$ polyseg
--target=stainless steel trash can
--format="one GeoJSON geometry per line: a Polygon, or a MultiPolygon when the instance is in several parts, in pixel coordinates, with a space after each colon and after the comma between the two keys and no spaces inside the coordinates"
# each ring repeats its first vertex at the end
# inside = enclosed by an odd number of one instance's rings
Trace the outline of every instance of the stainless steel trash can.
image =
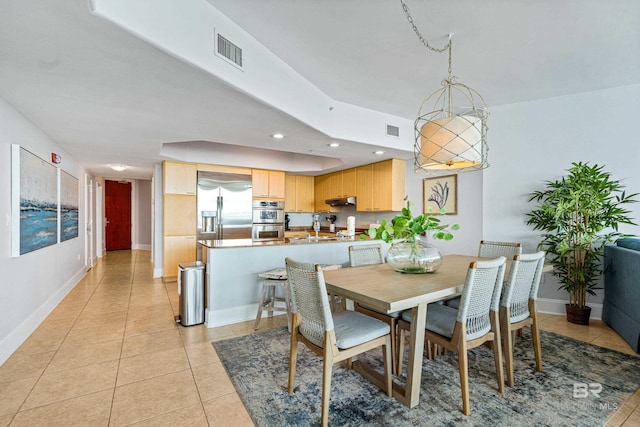
{"type": "Polygon", "coordinates": [[[194,262],[179,263],[178,280],[179,310],[179,321],[184,326],[189,326],[204,323],[204,282],[205,264],[200,261],[194,262]]]}

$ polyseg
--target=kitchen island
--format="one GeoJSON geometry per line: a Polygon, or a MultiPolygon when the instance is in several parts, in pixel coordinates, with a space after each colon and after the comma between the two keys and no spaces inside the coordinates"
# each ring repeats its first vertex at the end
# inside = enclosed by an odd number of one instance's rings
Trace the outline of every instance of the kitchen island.
{"type": "Polygon", "coordinates": [[[346,268],[349,266],[348,246],[355,245],[381,243],[384,254],[390,245],[380,241],[362,240],[358,238],[342,238],[323,236],[312,238],[294,238],[277,241],[254,242],[250,239],[204,240],[198,242],[203,248],[203,260],[206,264],[205,297],[205,322],[207,327],[215,327],[255,319],[261,290],[261,280],[258,276],[259,273],[285,266],[285,258],[290,257],[298,261],[326,264],[339,264],[346,268]]]}

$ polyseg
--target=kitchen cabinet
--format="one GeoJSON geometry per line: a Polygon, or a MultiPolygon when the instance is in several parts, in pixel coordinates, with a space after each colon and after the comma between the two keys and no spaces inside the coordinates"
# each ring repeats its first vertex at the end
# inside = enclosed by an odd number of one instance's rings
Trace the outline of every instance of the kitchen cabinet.
{"type": "Polygon", "coordinates": [[[328,175],[329,177],[329,191],[326,198],[340,198],[354,196],[356,189],[356,171],[354,167],[343,171],[334,172],[328,175]]]}
{"type": "Polygon", "coordinates": [[[338,207],[332,207],[326,204],[325,200],[332,198],[331,193],[330,184],[330,174],[326,174],[324,175],[316,176],[314,180],[315,202],[315,207],[314,211],[319,212],[340,212],[342,208],[338,207]]]}
{"type": "Polygon", "coordinates": [[[192,163],[185,163],[165,161],[163,164],[163,193],[196,195],[197,183],[197,165],[192,163]]]}
{"type": "Polygon", "coordinates": [[[404,200],[405,194],[406,161],[398,159],[391,159],[389,160],[375,163],[356,168],[356,195],[357,199],[356,208],[357,211],[401,211],[405,204],[404,200]]]}
{"type": "Polygon", "coordinates": [[[285,199],[285,173],[282,171],[276,171],[257,169],[252,169],[252,176],[253,198],[285,199]]]}
{"type": "Polygon", "coordinates": [[[165,161],[163,165],[163,278],[168,281],[177,278],[178,266],[180,262],[196,261],[196,201],[197,179],[197,165],[192,163],[184,163],[165,161]]]}
{"type": "Polygon", "coordinates": [[[314,177],[312,176],[293,175],[287,174],[285,177],[285,212],[314,212],[315,199],[314,182],[314,177]]]}
{"type": "Polygon", "coordinates": [[[197,216],[196,209],[196,196],[191,195],[171,194],[164,194],[164,207],[163,224],[164,236],[191,235],[196,236],[196,220],[197,216]]]}
{"type": "Polygon", "coordinates": [[[164,236],[164,258],[163,279],[170,279],[177,278],[178,272],[178,264],[186,262],[191,262],[195,261],[196,253],[196,235],[182,236],[164,236]]]}

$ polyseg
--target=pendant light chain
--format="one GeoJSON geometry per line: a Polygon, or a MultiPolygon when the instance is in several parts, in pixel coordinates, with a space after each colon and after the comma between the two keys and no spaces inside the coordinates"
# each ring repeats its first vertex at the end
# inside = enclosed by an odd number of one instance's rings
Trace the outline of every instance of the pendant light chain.
{"type": "MultiPolygon", "coordinates": [[[[448,49],[449,49],[449,55],[451,58],[451,51],[450,53],[451,43],[451,33],[449,36],[449,41],[446,45],[441,48],[436,48],[430,45],[429,43],[422,35],[415,24],[411,15],[408,7],[403,0],[400,0],[407,19],[416,34],[421,42],[426,47],[430,50],[436,52],[441,53],[448,49]]],[[[451,60],[449,60],[449,64],[451,64],[451,60]]]]}

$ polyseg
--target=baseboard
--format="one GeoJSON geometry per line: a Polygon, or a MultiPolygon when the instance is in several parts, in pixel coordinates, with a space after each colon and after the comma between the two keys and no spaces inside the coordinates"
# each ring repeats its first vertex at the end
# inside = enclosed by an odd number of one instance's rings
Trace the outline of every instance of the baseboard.
{"type": "MultiPolygon", "coordinates": [[[[543,313],[562,315],[566,314],[565,308],[566,300],[546,299],[541,298],[537,300],[537,308],[538,312],[543,313]]],[[[590,319],[601,320],[602,318],[602,314],[603,304],[595,303],[589,303],[588,306],[591,307],[590,319]]]]}
{"type": "Polygon", "coordinates": [[[77,272],[62,286],[43,304],[38,308],[26,319],[22,322],[0,342],[0,366],[16,351],[58,305],[75,286],[86,274],[86,267],[82,265],[82,268],[77,272]]]}
{"type": "Polygon", "coordinates": [[[151,245],[147,244],[136,244],[132,245],[132,247],[133,250],[146,250],[151,251],[151,245]]]}
{"type": "MultiPolygon", "coordinates": [[[[208,328],[218,327],[251,320],[255,320],[258,307],[258,303],[227,309],[214,311],[207,309],[205,311],[205,323],[208,328]]],[[[286,313],[274,313],[274,316],[281,315],[286,315],[286,313]]]]}

